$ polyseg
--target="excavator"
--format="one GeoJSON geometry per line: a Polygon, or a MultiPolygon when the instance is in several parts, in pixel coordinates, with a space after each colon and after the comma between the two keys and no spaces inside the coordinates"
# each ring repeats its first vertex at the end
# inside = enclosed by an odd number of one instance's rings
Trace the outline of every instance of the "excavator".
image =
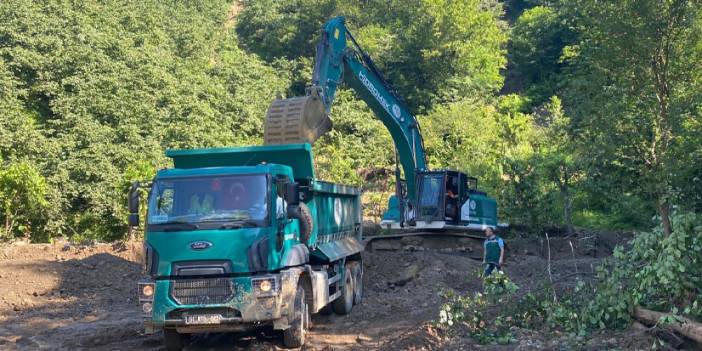
{"type": "Polygon", "coordinates": [[[470,235],[471,232],[497,227],[497,202],[477,187],[477,178],[455,170],[429,170],[420,127],[417,119],[409,110],[395,89],[389,84],[371,58],[360,46],[346,25],[344,17],[336,17],[323,24],[320,40],[317,45],[312,81],[305,96],[274,100],[269,107],[264,124],[264,145],[280,144],[313,143],[332,128],[330,116],[336,92],[342,83],[354,90],[358,97],[364,101],[388,130],[394,143],[396,156],[395,176],[396,180],[395,194],[388,199],[388,207],[382,218],[381,227],[389,230],[391,236],[398,237],[408,235],[433,235],[437,233],[456,232],[470,235]]]}

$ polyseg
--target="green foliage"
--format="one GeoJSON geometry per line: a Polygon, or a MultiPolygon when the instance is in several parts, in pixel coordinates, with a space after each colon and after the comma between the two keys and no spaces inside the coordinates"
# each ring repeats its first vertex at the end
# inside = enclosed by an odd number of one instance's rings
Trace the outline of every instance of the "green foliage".
{"type": "Polygon", "coordinates": [[[394,149],[387,146],[392,145],[390,135],[380,121],[375,119],[372,113],[364,103],[354,98],[349,90],[343,90],[338,92],[334,108],[334,128],[314,145],[314,150],[317,175],[320,179],[346,184],[361,185],[365,179],[362,178],[362,174],[378,168],[389,168],[394,162],[394,149]]]}
{"type": "Polygon", "coordinates": [[[447,300],[440,310],[437,325],[444,328],[455,330],[466,330],[472,338],[481,343],[488,344],[488,343],[509,344],[515,340],[509,328],[512,321],[512,316],[505,317],[497,312],[503,307],[513,302],[515,295],[519,288],[502,271],[497,271],[484,279],[484,293],[477,292],[472,295],[461,296],[452,291],[447,291],[444,296],[447,300]]]}
{"type": "Polygon", "coordinates": [[[0,219],[4,225],[2,234],[0,238],[8,239],[19,236],[31,237],[35,240],[46,234],[33,227],[40,225],[43,220],[43,211],[48,205],[46,198],[47,186],[45,180],[31,164],[23,162],[4,165],[0,170],[0,219]]]}
{"type": "Polygon", "coordinates": [[[344,15],[360,44],[369,51],[381,69],[406,99],[411,108],[421,111],[437,102],[452,101],[471,96],[492,94],[500,89],[503,80],[500,71],[506,63],[503,47],[507,37],[500,19],[502,11],[498,3],[473,0],[449,1],[367,1],[294,0],[290,1],[247,1],[236,25],[244,47],[271,62],[278,58],[295,59],[302,57],[313,57],[319,29],[328,18],[337,15],[344,15]]]}
{"type": "MultiPolygon", "coordinates": [[[[266,107],[277,96],[302,95],[310,80],[319,28],[331,16],[344,15],[356,37],[419,117],[431,167],[460,169],[480,178],[480,186],[498,199],[501,220],[523,224],[560,223],[607,228],[647,228],[659,204],[702,212],[702,123],[702,66],[702,26],[698,1],[655,2],[646,0],[602,4],[594,0],[542,1],[425,1],[273,0],[233,2],[222,0],[195,2],[126,1],[78,2],[21,0],[0,4],[0,156],[10,165],[28,165],[45,182],[40,197],[51,203],[40,211],[13,202],[11,213],[21,213],[16,223],[31,229],[33,241],[63,234],[77,238],[118,239],[126,233],[126,192],[130,181],[150,179],[157,168],[169,167],[163,149],[260,144],[266,107]],[[504,22],[503,5],[512,29],[504,22]]],[[[335,129],[314,145],[318,177],[331,181],[359,185],[375,193],[368,197],[375,217],[393,186],[394,153],[389,133],[352,91],[341,89],[332,111],[335,129]]],[[[26,233],[13,224],[12,236],[26,233]]]]}
{"type": "Polygon", "coordinates": [[[536,6],[523,12],[515,23],[510,37],[509,52],[510,65],[514,71],[512,74],[519,75],[520,83],[526,94],[532,98],[532,105],[538,106],[545,102],[555,93],[562,78],[560,74],[564,64],[561,57],[563,48],[574,41],[574,35],[568,28],[563,18],[561,18],[555,8],[544,6],[536,6]]]}
{"type": "MultiPolygon", "coordinates": [[[[588,155],[588,172],[594,176],[605,175],[616,183],[620,192],[632,193],[655,205],[665,221],[674,197],[673,187],[679,169],[684,170],[694,166],[677,161],[689,160],[688,153],[700,147],[699,134],[692,136],[691,130],[700,116],[702,73],[702,27],[700,23],[702,15],[698,1],[665,1],[602,2],[586,0],[565,1],[561,8],[562,15],[570,18],[579,35],[579,42],[563,50],[570,66],[565,100],[575,128],[580,131],[577,141],[588,155]],[[679,141],[685,141],[686,147],[681,149],[679,141]]],[[[681,183],[690,183],[692,179],[688,178],[681,183]]]]}
{"type": "Polygon", "coordinates": [[[204,3],[166,3],[154,1],[83,3],[17,1],[0,3],[0,103],[7,112],[0,120],[0,151],[8,160],[28,159],[33,161],[47,181],[49,201],[53,204],[45,229],[55,235],[82,235],[103,239],[114,239],[124,234],[126,227],[124,209],[126,202],[125,181],[130,180],[129,167],[145,161],[152,170],[141,175],[153,174],[154,168],[166,166],[163,154],[165,148],[197,147],[261,143],[263,116],[270,101],[288,88],[288,77],[238,49],[236,37],[225,26],[229,1],[212,1],[204,3]]]}
{"type": "MultiPolygon", "coordinates": [[[[441,307],[438,325],[453,330],[464,328],[477,340],[488,344],[510,339],[510,327],[516,326],[529,329],[546,328],[553,331],[569,333],[582,336],[594,330],[606,328],[626,328],[631,322],[631,316],[634,306],[640,306],[671,314],[699,320],[702,316],[702,216],[691,214],[673,215],[674,232],[667,237],[660,226],[651,231],[640,233],[627,245],[628,249],[617,247],[612,259],[597,267],[597,279],[592,283],[578,282],[574,289],[566,291],[557,297],[550,288],[520,296],[515,295],[517,288],[503,274],[491,275],[485,282],[485,293],[465,296],[459,296],[452,292],[445,295],[449,301],[441,307]]],[[[673,321],[669,319],[658,321],[662,324],[673,321]]]]}
{"type": "Polygon", "coordinates": [[[692,307],[702,291],[702,217],[691,214],[682,214],[673,216],[673,233],[666,237],[660,227],[651,232],[638,234],[631,244],[631,249],[625,253],[620,247],[616,252],[610,266],[603,266],[599,273],[600,283],[593,291],[596,295],[584,311],[591,316],[591,326],[604,325],[610,327],[622,326],[628,322],[630,313],[634,305],[640,305],[660,311],[672,311],[692,307]]]}

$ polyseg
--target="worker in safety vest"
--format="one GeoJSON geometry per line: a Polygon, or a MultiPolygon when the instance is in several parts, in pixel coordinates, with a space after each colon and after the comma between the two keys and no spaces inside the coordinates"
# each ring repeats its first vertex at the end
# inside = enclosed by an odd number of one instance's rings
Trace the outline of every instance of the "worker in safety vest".
{"type": "Polygon", "coordinates": [[[483,263],[485,266],[484,276],[486,277],[490,275],[495,269],[500,270],[504,260],[504,241],[494,233],[492,228],[489,227],[485,229],[486,239],[484,243],[484,248],[483,263]]]}

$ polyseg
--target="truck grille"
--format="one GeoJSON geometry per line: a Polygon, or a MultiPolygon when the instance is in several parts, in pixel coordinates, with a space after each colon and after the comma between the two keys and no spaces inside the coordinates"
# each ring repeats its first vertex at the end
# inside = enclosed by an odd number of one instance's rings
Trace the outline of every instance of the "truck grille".
{"type": "Polygon", "coordinates": [[[194,305],[221,304],[226,302],[233,297],[233,283],[231,278],[214,278],[210,279],[180,279],[171,281],[171,296],[178,304],[185,305],[194,305]]]}

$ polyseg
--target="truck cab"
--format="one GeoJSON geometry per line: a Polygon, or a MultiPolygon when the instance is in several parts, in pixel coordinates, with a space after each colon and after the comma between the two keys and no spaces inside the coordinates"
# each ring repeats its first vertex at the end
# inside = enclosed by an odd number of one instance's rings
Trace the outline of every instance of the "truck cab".
{"type": "MultiPolygon", "coordinates": [[[[349,313],[354,303],[360,302],[362,285],[360,192],[356,188],[315,180],[310,145],[304,144],[235,148],[168,151],[167,155],[174,160],[174,168],[159,171],[151,183],[145,227],[144,248],[144,270],[148,277],[139,283],[139,296],[147,334],[163,329],[167,350],[180,350],[191,333],[237,331],[268,324],[282,331],[285,346],[298,347],[303,344],[310,314],[326,309],[342,314],[349,313]]],[[[130,224],[136,224],[138,196],[130,195],[130,224]]]]}

